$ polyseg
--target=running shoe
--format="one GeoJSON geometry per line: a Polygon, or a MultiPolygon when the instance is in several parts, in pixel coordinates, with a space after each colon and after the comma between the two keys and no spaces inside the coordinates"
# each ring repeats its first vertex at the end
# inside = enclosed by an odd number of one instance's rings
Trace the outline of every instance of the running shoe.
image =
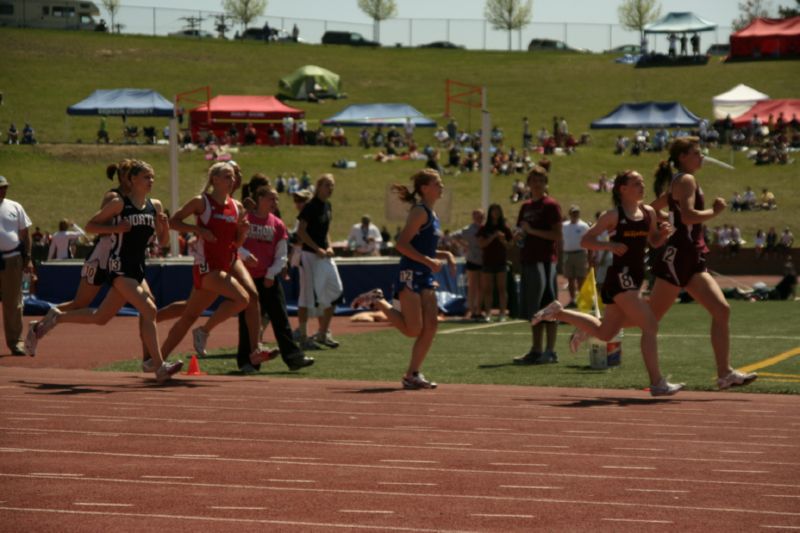
{"type": "Polygon", "coordinates": [[[296,371],[302,368],[310,366],[314,364],[315,362],[314,358],[302,355],[297,355],[297,356],[290,358],[285,361],[290,371],[296,371]]]}
{"type": "Polygon", "coordinates": [[[506,322],[508,319],[507,315],[503,314],[500,314],[497,319],[497,322],[503,323],[501,322],[506,322]]]}
{"type": "Polygon", "coordinates": [[[756,380],[758,376],[757,373],[745,373],[735,370],[733,370],[726,376],[717,380],[717,385],[720,390],[724,390],[732,387],[745,386],[756,380]]]}
{"type": "Polygon", "coordinates": [[[257,373],[258,371],[254,366],[248,363],[243,366],[239,369],[240,372],[244,374],[250,374],[257,373]]]}
{"type": "Polygon", "coordinates": [[[537,364],[538,360],[542,357],[542,352],[531,350],[524,355],[513,358],[513,364],[526,365],[537,364]]]}
{"type": "Polygon", "coordinates": [[[334,339],[329,331],[324,333],[320,332],[313,336],[312,339],[315,343],[334,349],[339,347],[340,343],[334,339]]]}
{"type": "Polygon", "coordinates": [[[351,305],[352,308],[367,308],[372,309],[377,301],[384,298],[384,294],[380,288],[376,288],[361,294],[354,299],[351,305]]]}
{"type": "Polygon", "coordinates": [[[569,348],[572,353],[577,353],[583,343],[588,339],[589,335],[584,331],[579,329],[575,329],[572,333],[569,340],[569,348]]]}
{"type": "Polygon", "coordinates": [[[28,326],[28,330],[25,338],[24,345],[24,349],[26,354],[32,357],[36,356],[36,351],[38,343],[38,337],[36,333],[37,325],[40,323],[37,321],[31,321],[28,326]]]}
{"type": "Polygon", "coordinates": [[[681,383],[677,383],[675,384],[668,382],[668,377],[662,377],[658,384],[650,386],[650,395],[654,397],[666,396],[670,396],[675,394],[684,388],[685,384],[681,383]]]}
{"type": "Polygon", "coordinates": [[[46,314],[41,322],[39,322],[36,328],[36,334],[39,339],[43,337],[54,328],[57,322],[59,315],[64,314],[55,307],[51,307],[46,314]]]}
{"type": "Polygon", "coordinates": [[[144,360],[143,360],[141,364],[142,371],[147,373],[156,371],[155,364],[152,358],[148,358],[144,360]]]}
{"type": "Polygon", "coordinates": [[[557,300],[555,300],[549,304],[534,315],[531,321],[531,326],[537,326],[540,322],[545,321],[551,322],[556,320],[556,315],[563,310],[563,305],[557,300]]]}
{"type": "Polygon", "coordinates": [[[252,352],[249,357],[250,359],[251,365],[256,366],[274,359],[280,355],[280,349],[276,348],[271,350],[265,350],[258,348],[252,352]]]}
{"type": "Polygon", "coordinates": [[[170,380],[173,375],[177,373],[181,370],[183,366],[183,362],[180,360],[171,363],[169,362],[163,362],[161,366],[155,372],[157,383],[164,383],[170,380]]]}
{"type": "Polygon", "coordinates": [[[403,388],[409,390],[432,389],[437,388],[438,384],[430,381],[425,378],[424,375],[418,372],[414,372],[411,376],[403,376],[402,383],[403,388]]]}
{"type": "Polygon", "coordinates": [[[202,327],[198,327],[192,331],[193,345],[198,357],[205,357],[207,354],[206,350],[207,342],[209,337],[209,333],[205,331],[202,327]]]}
{"type": "Polygon", "coordinates": [[[305,351],[310,350],[321,350],[321,346],[311,338],[306,338],[299,341],[300,348],[305,351]]]}

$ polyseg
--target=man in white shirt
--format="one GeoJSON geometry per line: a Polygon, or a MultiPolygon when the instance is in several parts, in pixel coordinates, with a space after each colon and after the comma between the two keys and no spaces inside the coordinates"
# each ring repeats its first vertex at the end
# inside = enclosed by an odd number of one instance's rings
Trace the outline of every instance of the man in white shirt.
{"type": "Polygon", "coordinates": [[[576,205],[572,205],[569,209],[569,220],[563,222],[562,232],[563,252],[563,275],[567,278],[570,301],[567,307],[575,307],[576,296],[588,273],[588,251],[581,247],[581,239],[589,229],[589,225],[580,218],[580,208],[576,205]]]}
{"type": "Polygon", "coordinates": [[[361,223],[353,226],[349,235],[348,240],[349,244],[355,255],[360,256],[376,256],[380,255],[380,247],[383,240],[379,228],[375,225],[371,223],[371,219],[369,215],[364,215],[361,220],[361,223]]]}
{"type": "Polygon", "coordinates": [[[12,355],[25,355],[22,333],[23,327],[23,309],[22,290],[23,274],[32,275],[33,267],[30,253],[31,249],[31,236],[29,230],[32,224],[23,207],[19,203],[5,198],[9,185],[8,179],[0,175],[0,297],[2,301],[4,330],[6,343],[12,355]]]}

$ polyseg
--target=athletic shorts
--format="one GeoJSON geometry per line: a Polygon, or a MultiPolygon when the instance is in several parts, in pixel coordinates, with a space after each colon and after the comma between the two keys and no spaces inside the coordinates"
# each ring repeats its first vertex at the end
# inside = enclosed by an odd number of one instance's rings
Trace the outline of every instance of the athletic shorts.
{"type": "Polygon", "coordinates": [[[110,281],[108,266],[108,261],[111,250],[111,239],[105,236],[98,239],[84,263],[81,270],[81,277],[86,279],[90,285],[100,286],[110,281]]]}
{"type": "Polygon", "coordinates": [[[488,266],[484,265],[481,269],[482,273],[492,274],[496,274],[503,273],[507,272],[508,268],[507,264],[500,264],[502,265],[488,266]]]}
{"type": "Polygon", "coordinates": [[[424,290],[429,289],[436,289],[438,284],[435,280],[432,272],[416,271],[412,269],[399,270],[397,287],[399,292],[404,289],[410,290],[416,293],[420,293],[424,290]]]}
{"type": "Polygon", "coordinates": [[[466,261],[465,264],[465,269],[468,271],[481,271],[482,269],[482,265],[468,261],[466,261]]]}
{"type": "Polygon", "coordinates": [[[607,305],[614,303],[614,297],[621,293],[628,291],[638,291],[641,287],[644,280],[644,276],[630,273],[625,271],[620,271],[612,266],[608,270],[600,292],[600,296],[603,303],[607,305]]]}
{"type": "Polygon", "coordinates": [[[686,287],[695,274],[707,271],[706,262],[706,254],[701,252],[694,247],[690,248],[678,247],[667,244],[654,263],[652,271],[655,276],[681,288],[686,287]]]}
{"type": "Polygon", "coordinates": [[[538,263],[522,264],[521,287],[521,297],[520,308],[522,317],[530,320],[536,312],[556,299],[557,292],[556,277],[556,262],[536,262],[538,263]]]}

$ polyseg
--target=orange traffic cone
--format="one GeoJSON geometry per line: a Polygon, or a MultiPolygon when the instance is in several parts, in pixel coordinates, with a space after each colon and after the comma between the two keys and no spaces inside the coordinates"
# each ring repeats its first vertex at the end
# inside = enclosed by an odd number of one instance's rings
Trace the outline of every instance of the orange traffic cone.
{"type": "Polygon", "coordinates": [[[192,355],[190,362],[189,367],[186,373],[188,375],[193,376],[206,375],[206,372],[202,372],[200,369],[198,360],[196,355],[192,355]]]}

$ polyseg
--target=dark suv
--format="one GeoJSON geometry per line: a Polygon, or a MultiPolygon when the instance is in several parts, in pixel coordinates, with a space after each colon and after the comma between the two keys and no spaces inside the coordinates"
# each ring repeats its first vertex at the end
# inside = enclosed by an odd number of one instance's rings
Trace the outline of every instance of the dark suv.
{"type": "Polygon", "coordinates": [[[339,31],[326,31],[322,38],[322,44],[350,45],[355,46],[377,47],[381,45],[377,42],[365,39],[361,34],[355,32],[339,31]]]}

